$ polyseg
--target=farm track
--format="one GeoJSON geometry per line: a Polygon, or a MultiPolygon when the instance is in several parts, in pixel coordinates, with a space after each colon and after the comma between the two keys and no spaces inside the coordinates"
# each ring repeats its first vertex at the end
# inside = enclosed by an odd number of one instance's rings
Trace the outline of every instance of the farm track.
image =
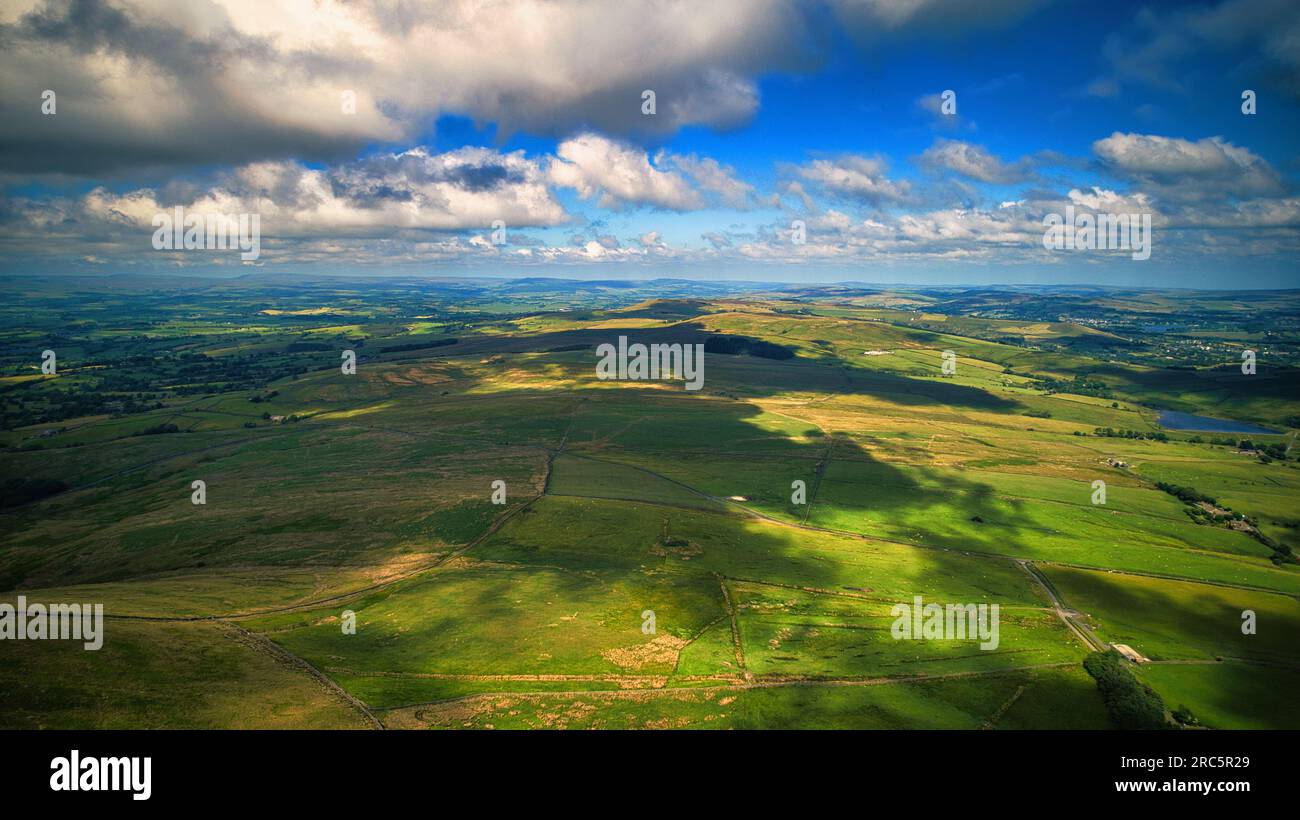
{"type": "Polygon", "coordinates": [[[1067,627],[1087,646],[1092,650],[1099,651],[1106,649],[1106,645],[1089,635],[1087,630],[1078,624],[1073,618],[1081,613],[1066,608],[1053,584],[1035,568],[1031,561],[1023,560],[1017,560],[1017,565],[1041,588],[1051,601],[1054,612],[1067,627]]]}

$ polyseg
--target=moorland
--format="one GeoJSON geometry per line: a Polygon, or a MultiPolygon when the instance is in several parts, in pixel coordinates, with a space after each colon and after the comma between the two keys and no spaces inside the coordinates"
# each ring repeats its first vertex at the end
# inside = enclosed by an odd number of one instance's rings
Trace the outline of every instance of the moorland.
{"type": "Polygon", "coordinates": [[[1300,450],[1300,292],[1223,292],[1032,288],[927,288],[625,281],[251,278],[9,278],[0,283],[0,598],[103,603],[108,620],[99,652],[68,641],[0,641],[0,728],[1110,728],[1122,722],[1083,660],[1120,644],[1144,659],[1124,672],[1159,697],[1169,726],[1300,728],[1294,692],[1300,684],[1300,450]],[[992,652],[966,642],[893,640],[890,607],[913,599],[999,604],[1002,636],[992,652]],[[597,380],[595,349],[624,335],[634,342],[708,344],[700,391],[673,381],[597,380]],[[1164,411],[1218,420],[1204,430],[1163,427],[1164,411]],[[354,351],[357,372],[343,373],[341,352],[354,351]],[[55,372],[41,372],[43,351],[56,352],[55,372]]]}

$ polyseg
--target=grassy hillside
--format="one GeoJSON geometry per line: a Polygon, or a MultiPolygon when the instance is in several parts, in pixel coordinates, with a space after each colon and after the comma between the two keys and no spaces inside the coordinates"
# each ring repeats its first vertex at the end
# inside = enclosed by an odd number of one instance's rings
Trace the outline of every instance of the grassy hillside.
{"type": "MultiPolygon", "coordinates": [[[[1287,554],[1300,548],[1300,467],[1291,451],[1300,390],[1286,356],[1248,377],[1221,362],[1169,369],[1169,340],[1133,332],[1142,319],[1128,297],[1092,304],[1115,324],[1043,318],[1009,296],[992,319],[951,293],[650,298],[642,290],[616,295],[336,291],[321,284],[289,295],[250,284],[246,290],[188,293],[182,301],[92,299],[75,331],[55,328],[74,295],[54,296],[0,327],[1,477],[13,502],[0,511],[0,599],[103,602],[108,613],[105,649],[95,654],[63,642],[0,642],[4,726],[169,726],[620,727],[1100,727],[1107,719],[1081,658],[1102,643],[1126,643],[1155,662],[1141,671],[1172,707],[1183,702],[1212,727],[1295,725],[1284,699],[1300,661],[1292,645],[1300,625],[1300,569],[1287,554]],[[704,389],[694,393],[675,381],[600,381],[594,347],[622,335],[634,342],[702,343],[718,336],[760,340],[705,354],[704,389]],[[997,604],[1002,612],[999,648],[984,652],[967,640],[896,641],[891,608],[919,596],[933,603],[997,604]],[[1267,425],[1278,433],[1248,436],[1163,430],[1156,420],[1163,408],[1267,425]],[[59,349],[59,374],[33,376],[32,350],[59,349]],[[1212,497],[1221,517],[1169,492],[1176,485],[1212,497]],[[343,349],[359,353],[356,376],[339,371],[343,349]],[[1241,611],[1257,613],[1258,633],[1242,635],[1241,611]],[[193,481],[206,482],[206,505],[191,504],[193,481]]],[[[1151,295],[1151,310],[1183,297],[1151,295]]]]}

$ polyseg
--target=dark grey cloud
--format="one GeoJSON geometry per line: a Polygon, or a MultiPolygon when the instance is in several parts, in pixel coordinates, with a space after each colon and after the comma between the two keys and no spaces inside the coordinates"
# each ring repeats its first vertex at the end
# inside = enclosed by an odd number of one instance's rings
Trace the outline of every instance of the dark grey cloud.
{"type": "Polygon", "coordinates": [[[50,0],[42,8],[0,26],[0,89],[0,172],[108,176],[134,170],[210,166],[290,156],[323,161],[351,155],[384,132],[344,120],[337,129],[326,120],[342,118],[340,108],[321,110],[315,122],[301,114],[284,118],[276,112],[275,99],[341,72],[345,66],[317,56],[282,55],[271,39],[245,34],[231,27],[224,12],[215,7],[205,36],[105,0],[50,0]],[[41,111],[42,94],[46,89],[56,92],[56,114],[47,116],[41,111]],[[265,87],[260,89],[235,82],[253,66],[265,87]]]}
{"type": "MultiPolygon", "coordinates": [[[[858,34],[871,30],[906,36],[929,31],[998,25],[1036,5],[1030,0],[989,0],[975,16],[940,0],[896,4],[831,0],[622,0],[617,3],[582,0],[544,5],[502,0],[361,0],[312,6],[269,4],[265,10],[247,0],[188,0],[173,14],[160,14],[155,0],[46,0],[29,12],[0,10],[0,174],[58,174],[99,179],[232,165],[289,158],[325,162],[350,159],[369,146],[406,147],[447,112],[494,124],[501,139],[519,131],[565,139],[590,130],[618,137],[667,135],[689,124],[725,130],[748,122],[760,105],[757,78],[774,72],[798,74],[822,63],[838,22],[858,34]],[[56,116],[40,114],[41,93],[48,88],[58,94],[56,116]],[[643,113],[643,91],[655,93],[655,113],[643,113]],[[345,113],[342,94],[355,94],[355,113],[345,113]]],[[[463,180],[466,186],[502,184],[486,172],[463,180]]]]}

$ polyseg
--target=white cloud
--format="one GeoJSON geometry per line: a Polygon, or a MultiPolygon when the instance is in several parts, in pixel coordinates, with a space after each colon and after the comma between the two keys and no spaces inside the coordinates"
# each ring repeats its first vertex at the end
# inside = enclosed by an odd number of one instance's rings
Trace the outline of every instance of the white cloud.
{"type": "Polygon", "coordinates": [[[805,180],[833,194],[863,201],[875,205],[906,202],[911,199],[911,187],[907,181],[894,182],[886,176],[887,166],[882,158],[847,154],[831,159],[817,159],[797,168],[797,173],[805,180]]]}
{"type": "Polygon", "coordinates": [[[1169,199],[1220,198],[1225,194],[1244,197],[1273,196],[1282,192],[1284,187],[1277,173],[1267,162],[1250,151],[1216,137],[1192,141],[1180,138],[1115,132],[1111,136],[1095,142],[1092,149],[1108,168],[1121,175],[1143,181],[1169,199]]]}
{"type": "Polygon", "coordinates": [[[966,142],[940,138],[921,155],[921,163],[934,169],[946,170],[977,181],[1004,184],[1025,181],[1033,177],[1031,165],[1026,159],[1012,164],[1005,163],[983,147],[966,142]]]}
{"type": "Polygon", "coordinates": [[[562,136],[584,126],[612,133],[670,133],[687,124],[727,129],[745,122],[758,109],[757,74],[811,66],[807,8],[780,0],[627,0],[618,3],[454,0],[425,4],[393,0],[189,0],[181,5],[163,0],[31,0],[4,4],[0,18],[0,168],[22,173],[45,171],[90,175],[135,168],[243,163],[266,158],[348,159],[367,144],[409,141],[441,113],[455,113],[498,124],[502,135],[517,130],[562,136]],[[39,96],[45,87],[57,90],[58,117],[38,116],[39,96]],[[649,88],[658,94],[655,116],[641,114],[641,93],[649,88]],[[356,113],[343,113],[342,92],[355,91],[356,113]]]}
{"type": "Polygon", "coordinates": [[[733,168],[721,165],[714,159],[706,157],[698,157],[694,154],[686,155],[677,155],[665,154],[666,159],[690,177],[702,189],[718,196],[722,204],[732,208],[741,209],[748,207],[756,196],[755,188],[748,183],[738,179],[733,168]]]}
{"type": "Polygon", "coordinates": [[[348,249],[364,254],[368,247],[420,246],[449,254],[484,249],[474,239],[434,238],[437,233],[490,230],[494,220],[503,220],[510,229],[563,224],[571,219],[548,189],[542,167],[521,152],[503,153],[481,148],[465,148],[437,155],[419,147],[399,154],[385,154],[321,170],[288,161],[253,163],[223,174],[210,186],[188,188],[184,196],[169,195],[166,189],[143,188],[117,193],[100,186],[75,199],[15,200],[6,206],[3,244],[11,250],[42,254],[60,253],[66,243],[96,256],[150,258],[154,216],[178,206],[197,214],[259,214],[261,231],[272,257],[292,246],[295,259],[311,258],[312,248],[348,249]]]}
{"type": "Polygon", "coordinates": [[[712,231],[705,232],[700,236],[714,249],[720,251],[731,247],[732,243],[731,239],[722,233],[712,231]]]}
{"type": "Polygon", "coordinates": [[[266,162],[240,167],[217,186],[187,206],[197,210],[261,213],[264,232],[296,235],[328,232],[334,235],[360,235],[398,230],[455,230],[487,228],[498,218],[511,227],[554,225],[566,222],[567,216],[548,188],[540,165],[520,152],[505,154],[482,148],[464,148],[442,154],[429,154],[426,149],[418,148],[398,154],[385,154],[327,169],[312,169],[293,162],[266,162]]]}
{"type": "Polygon", "coordinates": [[[1155,208],[1149,196],[1140,192],[1125,195],[1109,189],[1094,187],[1087,190],[1072,189],[1066,194],[1070,204],[1088,211],[1111,214],[1154,213],[1155,208]]]}
{"type": "Polygon", "coordinates": [[[562,142],[557,149],[557,157],[551,161],[548,171],[550,179],[555,185],[574,189],[584,199],[597,197],[600,207],[616,209],[628,205],[645,205],[679,211],[692,210],[703,206],[703,198],[676,171],[656,169],[643,150],[593,133],[587,133],[562,142]]]}
{"type": "Polygon", "coordinates": [[[375,144],[407,146],[443,113],[495,124],[503,137],[517,131],[562,138],[587,129],[618,136],[670,134],[687,125],[734,128],[752,119],[760,104],[757,77],[813,69],[825,58],[836,22],[858,38],[972,31],[1014,20],[1038,4],[1035,0],[861,2],[829,0],[830,4],[792,0],[572,0],[560,3],[537,0],[185,0],[9,0],[0,10],[0,171],[98,177],[142,169],[229,166],[270,159],[339,161],[375,144]],[[36,115],[41,92],[49,87],[59,94],[58,118],[36,115]],[[641,94],[647,88],[657,94],[655,115],[642,115],[641,94]],[[355,113],[343,113],[342,94],[355,91],[355,113]]]}

